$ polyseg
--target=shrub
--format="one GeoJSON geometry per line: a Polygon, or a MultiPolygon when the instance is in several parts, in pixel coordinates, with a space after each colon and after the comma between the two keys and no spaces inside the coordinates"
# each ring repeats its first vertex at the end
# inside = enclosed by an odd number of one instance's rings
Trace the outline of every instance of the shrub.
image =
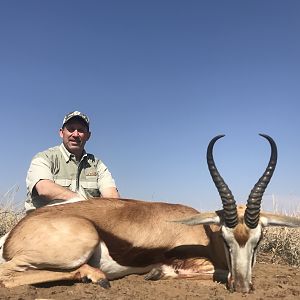
{"type": "Polygon", "coordinates": [[[261,244],[258,256],[258,261],[261,254],[266,254],[270,262],[275,263],[280,263],[284,262],[292,266],[300,266],[300,228],[274,227],[269,227],[264,230],[264,238],[261,244]]]}
{"type": "Polygon", "coordinates": [[[1,236],[8,232],[24,215],[25,214],[24,209],[15,204],[15,195],[18,191],[19,189],[20,188],[16,185],[9,189],[5,194],[1,196],[0,201],[0,236],[1,236]]]}

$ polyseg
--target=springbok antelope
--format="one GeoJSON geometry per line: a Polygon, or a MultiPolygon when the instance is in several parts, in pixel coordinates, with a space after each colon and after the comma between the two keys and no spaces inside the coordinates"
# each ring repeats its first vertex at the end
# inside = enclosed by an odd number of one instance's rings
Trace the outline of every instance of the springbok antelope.
{"type": "Polygon", "coordinates": [[[262,238],[262,228],[269,225],[288,226],[300,226],[300,219],[260,212],[260,206],[263,194],[273,174],[277,159],[277,150],[275,142],[268,135],[262,135],[271,144],[271,156],[267,168],[252,190],[246,206],[237,206],[232,194],[216,168],[212,153],[215,142],[223,136],[218,136],[211,140],[207,150],[207,160],[210,173],[222,200],[223,209],[215,212],[199,213],[194,209],[187,206],[165,203],[120,199],[92,199],[87,201],[41,208],[24,217],[12,230],[5,241],[3,255],[5,261],[0,267],[0,282],[6,287],[62,280],[74,280],[91,281],[105,288],[110,287],[109,280],[132,274],[146,274],[144,279],[153,280],[169,278],[192,278],[224,280],[231,291],[250,292],[252,288],[251,275],[258,245],[262,238]]]}

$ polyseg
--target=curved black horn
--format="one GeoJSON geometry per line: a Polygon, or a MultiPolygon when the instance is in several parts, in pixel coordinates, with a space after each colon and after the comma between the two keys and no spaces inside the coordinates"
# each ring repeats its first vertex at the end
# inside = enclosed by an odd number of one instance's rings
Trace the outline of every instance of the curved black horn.
{"type": "Polygon", "coordinates": [[[247,226],[252,229],[257,227],[259,221],[261,201],[266,188],[270,181],[275,169],[277,161],[277,149],[276,144],[273,139],[269,136],[264,134],[259,134],[268,140],[270,144],[271,148],[271,154],[269,162],[267,167],[265,171],[262,176],[255,185],[250,194],[248,198],[246,211],[245,212],[244,219],[247,226]]]}
{"type": "Polygon", "coordinates": [[[228,228],[233,228],[238,224],[236,203],[232,194],[230,190],[223,179],[220,175],[217,169],[214,161],[212,151],[213,153],[213,147],[216,141],[225,135],[218,135],[211,140],[208,146],[207,151],[207,162],[210,173],[213,180],[217,188],[222,201],[224,211],[225,223],[228,228]]]}

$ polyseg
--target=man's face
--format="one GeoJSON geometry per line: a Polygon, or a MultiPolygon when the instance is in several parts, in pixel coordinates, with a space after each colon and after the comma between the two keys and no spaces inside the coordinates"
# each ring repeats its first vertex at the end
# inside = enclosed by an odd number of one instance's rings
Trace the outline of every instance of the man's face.
{"type": "Polygon", "coordinates": [[[81,155],[84,148],[86,142],[90,137],[90,133],[87,127],[83,121],[77,118],[72,118],[66,123],[62,129],[60,129],[60,137],[62,138],[63,142],[64,145],[69,152],[76,155],[81,155]]]}

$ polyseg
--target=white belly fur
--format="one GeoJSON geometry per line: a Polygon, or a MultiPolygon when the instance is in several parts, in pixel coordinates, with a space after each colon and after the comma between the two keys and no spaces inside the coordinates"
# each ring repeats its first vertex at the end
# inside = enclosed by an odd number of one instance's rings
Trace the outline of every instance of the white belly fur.
{"type": "Polygon", "coordinates": [[[6,239],[9,233],[9,232],[7,233],[0,238],[0,264],[4,263],[5,262],[7,261],[3,258],[3,247],[6,239]]]}
{"type": "Polygon", "coordinates": [[[143,274],[148,272],[153,269],[153,268],[159,266],[156,264],[155,266],[154,264],[146,267],[136,267],[124,266],[119,264],[115,261],[112,258],[109,254],[108,248],[106,246],[104,242],[100,242],[98,249],[97,249],[89,262],[89,264],[95,267],[99,268],[104,272],[108,279],[115,279],[123,277],[127,275],[134,274],[143,274]]]}

